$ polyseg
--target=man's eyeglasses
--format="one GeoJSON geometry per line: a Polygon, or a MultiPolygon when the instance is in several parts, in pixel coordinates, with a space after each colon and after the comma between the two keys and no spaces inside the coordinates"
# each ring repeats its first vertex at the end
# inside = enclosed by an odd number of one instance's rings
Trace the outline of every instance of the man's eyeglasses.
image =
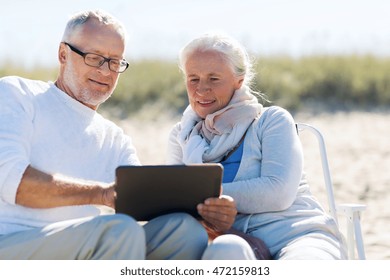
{"type": "Polygon", "coordinates": [[[129,64],[126,60],[122,59],[122,60],[107,58],[98,54],[92,53],[85,53],[83,52],[66,42],[62,42],[66,45],[74,52],[78,54],[84,58],[84,61],[86,65],[94,67],[98,67],[102,66],[105,62],[107,62],[110,70],[117,73],[122,73],[128,68],[129,64]]]}

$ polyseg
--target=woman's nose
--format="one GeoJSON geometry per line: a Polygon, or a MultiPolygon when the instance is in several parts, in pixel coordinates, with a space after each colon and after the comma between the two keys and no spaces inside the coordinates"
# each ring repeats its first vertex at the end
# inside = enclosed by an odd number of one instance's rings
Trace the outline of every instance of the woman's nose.
{"type": "Polygon", "coordinates": [[[211,89],[209,85],[206,83],[199,83],[198,88],[197,86],[196,93],[197,93],[202,95],[207,94],[209,93],[211,89]]]}

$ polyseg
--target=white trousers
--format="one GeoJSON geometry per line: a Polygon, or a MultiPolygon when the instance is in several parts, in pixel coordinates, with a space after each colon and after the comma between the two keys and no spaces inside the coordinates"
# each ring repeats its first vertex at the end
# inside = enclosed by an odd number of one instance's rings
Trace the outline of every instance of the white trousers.
{"type": "Polygon", "coordinates": [[[18,260],[29,259],[39,259],[43,260],[54,259],[113,259],[169,259],[200,259],[207,245],[207,234],[201,225],[192,217],[183,213],[176,213],[159,217],[150,221],[142,227],[135,220],[128,216],[119,214],[99,216],[91,218],[67,221],[51,224],[43,228],[38,228],[6,235],[0,236],[0,259],[14,259],[18,260]]]}
{"type": "Polygon", "coordinates": [[[202,257],[203,260],[256,260],[256,256],[255,256],[253,251],[249,244],[242,238],[236,235],[230,234],[226,234],[217,237],[211,242],[205,251],[202,257]]]}

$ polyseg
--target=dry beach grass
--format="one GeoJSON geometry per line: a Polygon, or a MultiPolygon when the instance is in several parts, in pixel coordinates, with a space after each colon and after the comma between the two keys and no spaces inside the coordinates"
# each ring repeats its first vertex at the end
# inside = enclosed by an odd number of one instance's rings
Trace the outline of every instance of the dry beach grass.
{"type": "MultiPolygon", "coordinates": [[[[390,200],[390,144],[388,139],[390,134],[390,112],[340,112],[336,113],[308,114],[300,113],[294,116],[297,122],[309,123],[315,126],[324,134],[325,138],[334,187],[336,203],[344,203],[349,202],[366,204],[367,208],[362,217],[362,227],[367,259],[381,260],[385,259],[390,260],[390,207],[388,207],[390,200]]],[[[139,156],[143,164],[151,164],[164,163],[166,145],[169,132],[173,124],[178,121],[178,117],[163,116],[153,119],[138,115],[118,122],[131,137],[138,151],[139,156]]],[[[306,170],[313,191],[324,204],[326,200],[317,144],[310,134],[302,133],[301,138],[304,146],[306,170]]],[[[341,225],[344,220],[340,220],[341,225]]]]}

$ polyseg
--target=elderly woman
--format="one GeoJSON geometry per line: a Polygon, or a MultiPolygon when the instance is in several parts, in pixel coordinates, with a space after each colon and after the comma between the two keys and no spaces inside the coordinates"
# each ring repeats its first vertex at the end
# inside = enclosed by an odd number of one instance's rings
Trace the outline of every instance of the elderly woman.
{"type": "MultiPolygon", "coordinates": [[[[346,257],[341,235],[334,220],[327,214],[310,192],[309,187],[304,178],[302,148],[296,131],[294,119],[287,111],[277,106],[263,107],[258,101],[259,94],[250,89],[250,84],[254,75],[251,62],[244,48],[232,38],[216,34],[202,36],[193,40],[182,49],[180,56],[180,67],[184,74],[190,104],[183,114],[181,121],[175,125],[170,135],[168,150],[168,164],[187,164],[217,162],[224,166],[223,187],[223,194],[233,198],[238,212],[233,225],[234,229],[262,239],[268,247],[274,259],[342,259],[346,257]]],[[[220,212],[215,204],[212,210],[207,204],[200,204],[199,211],[207,224],[214,225],[214,229],[220,229],[210,217],[214,217],[220,212]]],[[[225,215],[225,219],[232,218],[225,215]]]]}

